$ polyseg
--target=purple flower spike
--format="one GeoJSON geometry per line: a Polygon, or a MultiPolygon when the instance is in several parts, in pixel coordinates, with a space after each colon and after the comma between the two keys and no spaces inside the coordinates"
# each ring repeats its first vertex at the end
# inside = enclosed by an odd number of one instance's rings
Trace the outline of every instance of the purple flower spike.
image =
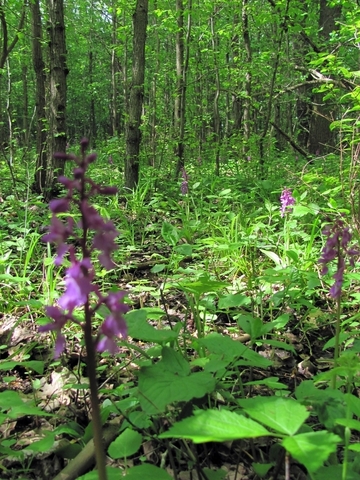
{"type": "Polygon", "coordinates": [[[119,234],[113,222],[104,219],[90,203],[91,197],[97,194],[114,195],[117,191],[116,187],[98,185],[90,178],[86,176],[89,165],[97,159],[95,152],[85,156],[85,152],[89,145],[89,141],[84,138],[81,142],[81,158],[64,154],[57,154],[57,158],[74,160],[73,178],[60,177],[59,181],[67,190],[66,197],[52,200],[49,205],[52,217],[48,233],[42,237],[42,240],[56,245],[57,254],[54,261],[55,265],[62,265],[65,255],[69,256],[70,264],[64,280],[65,290],[58,300],[58,306],[48,306],[46,310],[47,314],[53,321],[39,328],[40,332],[54,331],[56,335],[55,350],[55,358],[59,357],[65,348],[65,337],[62,330],[68,320],[81,326],[84,330],[91,327],[91,318],[101,305],[106,305],[109,311],[93,342],[88,342],[89,336],[85,336],[86,340],[86,348],[94,353],[94,346],[99,351],[107,350],[114,354],[117,350],[116,338],[120,336],[127,337],[127,328],[124,316],[130,308],[123,302],[126,292],[112,292],[105,296],[101,293],[99,284],[95,280],[95,272],[91,259],[95,249],[99,252],[98,256],[100,264],[107,269],[113,269],[115,265],[111,255],[118,247],[115,240],[119,234]],[[73,315],[74,309],[83,307],[83,321],[78,321],[73,315]],[[80,218],[76,225],[73,216],[67,214],[74,209],[80,211],[80,218]],[[79,236],[78,229],[82,231],[79,236]],[[60,213],[62,218],[57,218],[60,213]]]}
{"type": "Polygon", "coordinates": [[[183,180],[181,186],[181,191],[182,195],[186,195],[187,194],[189,189],[188,187],[188,183],[189,177],[184,167],[182,170],[182,176],[183,180]]]}
{"type": "Polygon", "coordinates": [[[281,209],[280,207],[281,217],[284,217],[286,213],[291,213],[292,211],[292,207],[295,203],[295,199],[293,198],[292,193],[290,189],[285,188],[282,192],[280,199],[281,203],[281,209]]]}
{"type": "Polygon", "coordinates": [[[51,306],[47,306],[46,311],[47,315],[55,321],[53,322],[39,327],[39,332],[43,332],[56,331],[57,335],[55,346],[55,352],[54,357],[57,358],[59,357],[65,348],[65,337],[61,334],[61,330],[67,322],[72,317],[65,314],[57,307],[51,306]]]}
{"type": "Polygon", "coordinates": [[[331,297],[338,300],[341,296],[344,274],[346,265],[344,260],[348,257],[350,266],[354,266],[356,257],[358,256],[360,252],[349,246],[352,236],[349,227],[346,227],[342,219],[337,219],[332,226],[327,224],[322,233],[328,238],[322,252],[319,262],[322,266],[321,274],[324,275],[328,273],[328,264],[337,258],[337,270],[333,276],[335,281],[329,292],[331,297]]]}

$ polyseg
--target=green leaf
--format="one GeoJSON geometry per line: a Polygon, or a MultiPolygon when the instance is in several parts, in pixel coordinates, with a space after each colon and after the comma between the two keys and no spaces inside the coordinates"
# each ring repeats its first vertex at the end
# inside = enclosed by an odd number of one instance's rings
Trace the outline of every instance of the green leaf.
{"type": "Polygon", "coordinates": [[[251,299],[247,296],[242,294],[231,294],[233,295],[228,295],[219,299],[218,305],[219,309],[227,309],[241,306],[250,304],[251,303],[251,299]]]}
{"type": "Polygon", "coordinates": [[[315,432],[305,433],[286,438],[282,443],[283,447],[292,455],[292,457],[304,465],[309,472],[314,472],[320,468],[331,453],[336,452],[337,444],[341,441],[340,437],[327,431],[319,431],[315,432]]]}
{"type": "Polygon", "coordinates": [[[55,439],[55,434],[51,432],[47,432],[47,435],[43,438],[42,439],[32,443],[23,450],[31,451],[35,453],[46,452],[50,450],[53,447],[55,439]]]}
{"type": "Polygon", "coordinates": [[[0,392],[0,409],[3,410],[7,410],[13,408],[17,406],[23,406],[24,402],[22,398],[20,397],[19,393],[11,390],[5,390],[4,392],[0,392]]]}
{"type": "Polygon", "coordinates": [[[183,244],[175,247],[174,251],[177,253],[186,257],[192,255],[193,246],[189,244],[183,244]]]}
{"type": "Polygon", "coordinates": [[[279,256],[274,252],[262,249],[259,250],[272,260],[276,265],[281,266],[283,265],[283,262],[279,256]]]}
{"type": "Polygon", "coordinates": [[[287,385],[280,382],[278,377],[269,377],[262,380],[252,381],[244,383],[244,386],[253,385],[264,385],[273,390],[284,389],[288,389],[287,385]]]}
{"type": "Polygon", "coordinates": [[[111,443],[108,449],[108,453],[110,457],[114,459],[123,458],[127,458],[136,453],[139,449],[142,443],[142,435],[139,433],[129,428],[127,428],[111,443]]]}
{"type": "Polygon", "coordinates": [[[268,360],[239,342],[230,338],[229,336],[224,336],[214,332],[203,338],[197,340],[198,344],[205,347],[212,353],[221,355],[225,358],[230,358],[233,360],[237,358],[244,358],[249,365],[260,368],[266,368],[272,365],[272,362],[268,360]]]}
{"type": "Polygon", "coordinates": [[[205,467],[203,470],[208,480],[224,480],[227,475],[227,473],[226,471],[222,469],[214,470],[205,467]]]}
{"type": "Polygon", "coordinates": [[[239,400],[238,403],[245,411],[249,416],[269,427],[282,434],[294,435],[309,416],[310,414],[305,407],[292,398],[274,397],[256,397],[251,399],[239,400]]]}
{"type": "Polygon", "coordinates": [[[223,282],[216,280],[211,280],[206,274],[194,282],[183,282],[179,284],[179,289],[180,289],[186,292],[191,293],[196,296],[199,296],[205,293],[216,292],[229,286],[229,283],[223,282]]]}
{"type": "Polygon", "coordinates": [[[350,419],[342,418],[340,419],[335,419],[335,424],[350,428],[350,429],[360,431],[360,421],[354,419],[350,419]]]}
{"type": "Polygon", "coordinates": [[[254,438],[269,435],[269,432],[260,424],[246,417],[227,410],[197,410],[194,416],[185,419],[177,423],[166,432],[160,435],[159,438],[184,438],[192,440],[194,443],[213,442],[221,442],[235,440],[245,438],[254,438]]]}
{"type": "Polygon", "coordinates": [[[269,339],[263,341],[263,343],[267,344],[274,347],[288,351],[290,351],[295,354],[296,352],[293,346],[292,345],[281,341],[269,339]]]}
{"type": "Polygon", "coordinates": [[[302,205],[295,205],[293,208],[292,216],[295,217],[300,217],[304,216],[309,213],[314,213],[311,209],[306,206],[302,205]]]}
{"type": "Polygon", "coordinates": [[[201,398],[206,394],[214,391],[216,382],[211,373],[197,372],[187,376],[180,376],[175,373],[167,371],[162,361],[157,364],[150,367],[142,367],[139,373],[139,382],[138,386],[140,403],[141,407],[148,415],[165,412],[167,406],[173,402],[188,401],[194,398],[201,398]]]}
{"type": "Polygon", "coordinates": [[[249,315],[241,315],[237,318],[237,322],[241,329],[246,333],[250,335],[252,341],[254,341],[260,337],[262,335],[263,331],[263,324],[262,320],[257,317],[253,317],[249,315]]]}
{"type": "Polygon", "coordinates": [[[174,226],[167,222],[163,222],[161,232],[161,234],[166,243],[167,243],[171,246],[175,246],[178,243],[179,239],[179,235],[178,231],[174,226]]]}
{"type": "Polygon", "coordinates": [[[141,310],[134,310],[126,314],[125,318],[127,322],[128,328],[128,335],[133,338],[136,338],[142,341],[149,342],[159,343],[160,344],[169,342],[176,339],[178,335],[177,331],[166,329],[162,330],[156,329],[152,326],[147,323],[147,314],[145,310],[139,309],[141,310]]]}
{"type": "Polygon", "coordinates": [[[16,367],[19,366],[25,367],[25,368],[33,370],[37,373],[41,375],[43,374],[44,370],[44,362],[40,361],[34,361],[24,361],[23,362],[9,361],[1,362],[0,365],[0,370],[11,370],[16,367]]]}
{"type": "MultiPolygon", "coordinates": [[[[328,466],[320,467],[316,472],[312,474],[312,480],[325,480],[342,479],[343,471],[343,465],[332,465],[328,466]]],[[[348,468],[345,480],[359,480],[359,474],[353,471],[348,468]]]]}
{"type": "Polygon", "coordinates": [[[274,465],[274,463],[265,463],[267,464],[259,463],[252,463],[252,468],[253,466],[254,471],[260,478],[265,477],[265,476],[268,472],[274,465]]]}
{"type": "Polygon", "coordinates": [[[165,370],[174,374],[182,376],[186,376],[190,374],[190,366],[187,360],[180,353],[176,351],[172,348],[164,346],[162,350],[162,364],[165,370]]]}
{"type": "Polygon", "coordinates": [[[165,271],[166,265],[164,264],[157,264],[153,266],[150,271],[152,272],[150,273],[158,273],[163,271],[164,269],[165,271]]]}
{"type": "MultiPolygon", "coordinates": [[[[120,477],[128,480],[172,480],[172,477],[164,470],[160,468],[150,464],[144,464],[138,466],[132,467],[127,470],[125,477],[120,477]]],[[[119,478],[119,472],[118,475],[116,478],[118,480],[119,478]]]]}
{"type": "MultiPolygon", "coordinates": [[[[106,467],[107,479],[108,480],[119,480],[119,468],[106,467]]],[[[77,478],[77,480],[97,480],[99,479],[99,475],[97,470],[94,470],[82,476],[77,478]]],[[[120,478],[124,478],[122,477],[120,477],[120,478]]]]}

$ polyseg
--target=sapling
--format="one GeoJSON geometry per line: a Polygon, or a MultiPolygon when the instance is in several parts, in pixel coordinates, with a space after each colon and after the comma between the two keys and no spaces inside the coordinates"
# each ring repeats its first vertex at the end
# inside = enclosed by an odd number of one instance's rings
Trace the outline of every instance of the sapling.
{"type": "Polygon", "coordinates": [[[88,166],[96,160],[96,153],[85,155],[89,143],[86,138],[80,142],[82,154],[78,157],[72,154],[56,153],[56,158],[74,162],[73,178],[59,177],[59,182],[64,185],[67,194],[62,198],[51,200],[49,206],[52,213],[52,218],[48,233],[42,237],[43,241],[56,244],[57,253],[54,263],[58,266],[62,264],[67,254],[71,265],[66,269],[64,294],[58,299],[57,305],[46,306],[46,313],[54,321],[39,328],[40,332],[56,332],[55,349],[55,358],[59,357],[66,347],[65,335],[61,332],[67,322],[72,322],[83,329],[86,349],[92,411],[93,431],[99,480],[106,480],[106,458],[102,443],[102,428],[97,388],[96,367],[96,352],[108,351],[113,354],[119,350],[115,339],[120,336],[127,337],[127,328],[124,315],[130,308],[124,303],[125,292],[121,291],[102,293],[95,280],[95,270],[93,262],[94,252],[97,252],[98,261],[107,271],[115,266],[111,256],[117,248],[115,240],[119,233],[112,222],[102,218],[90,203],[91,197],[97,194],[106,195],[115,195],[117,188],[97,185],[87,174],[88,166]],[[109,313],[94,336],[92,320],[100,306],[106,306],[109,313]],[[79,307],[83,313],[82,320],[73,313],[79,307]],[[73,214],[74,210],[79,212],[79,221],[75,222],[73,214]]]}

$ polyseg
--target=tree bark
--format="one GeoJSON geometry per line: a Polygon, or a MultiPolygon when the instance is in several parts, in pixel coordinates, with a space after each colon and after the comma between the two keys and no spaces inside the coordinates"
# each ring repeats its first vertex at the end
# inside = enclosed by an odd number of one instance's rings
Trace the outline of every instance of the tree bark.
{"type": "Polygon", "coordinates": [[[212,42],[212,46],[214,59],[215,79],[215,94],[213,102],[214,135],[215,157],[215,173],[218,177],[220,173],[220,115],[219,108],[220,86],[220,81],[218,61],[218,49],[219,45],[217,33],[216,35],[215,30],[215,16],[218,15],[218,9],[219,8],[215,7],[210,19],[211,34],[212,42]]]}
{"type": "Polygon", "coordinates": [[[133,26],[134,30],[133,39],[133,51],[132,82],[130,92],[128,116],[128,121],[126,127],[126,153],[125,176],[125,187],[130,190],[134,190],[138,184],[139,178],[139,156],[141,140],[141,132],[140,128],[144,91],[145,67],[145,54],[146,32],[148,21],[148,0],[137,0],[136,5],[135,12],[133,16],[133,26]]]}
{"type": "MultiPolygon", "coordinates": [[[[324,93],[315,93],[312,99],[309,131],[309,143],[308,148],[310,153],[314,155],[322,155],[334,150],[334,136],[330,129],[330,123],[333,121],[331,108],[323,101],[324,93]]],[[[327,0],[320,0],[320,4],[319,27],[321,36],[325,42],[329,41],[332,32],[338,29],[335,21],[341,16],[341,6],[329,7],[327,0]]]]}
{"type": "Polygon", "coordinates": [[[251,132],[251,109],[252,71],[251,73],[252,65],[252,54],[249,30],[248,13],[248,0],[243,0],[242,7],[242,16],[243,36],[243,40],[245,48],[246,55],[245,56],[245,63],[246,67],[245,76],[245,82],[244,86],[245,94],[243,117],[244,138],[243,147],[243,155],[245,159],[248,155],[249,151],[249,143],[251,132]]]}
{"type": "Polygon", "coordinates": [[[46,77],[41,44],[42,40],[42,25],[39,0],[35,0],[30,3],[31,15],[32,41],[32,58],[35,75],[36,93],[35,101],[36,115],[36,167],[34,183],[34,189],[37,193],[41,193],[45,187],[45,182],[44,165],[46,168],[46,135],[45,124],[46,120],[45,107],[45,85],[46,77]]]}
{"type": "Polygon", "coordinates": [[[66,49],[65,34],[64,11],[64,0],[48,0],[49,20],[48,26],[49,44],[49,84],[48,115],[47,150],[46,163],[40,167],[44,172],[45,176],[44,183],[39,186],[46,201],[58,194],[59,187],[57,178],[64,173],[64,160],[54,159],[54,153],[59,152],[65,152],[66,148],[66,78],[68,71],[66,64],[66,49]]]}
{"type": "Polygon", "coordinates": [[[186,83],[189,60],[189,48],[191,28],[191,18],[192,0],[189,0],[188,11],[188,20],[186,38],[186,40],[184,34],[184,13],[185,15],[183,0],[176,0],[177,23],[176,46],[176,68],[177,84],[174,111],[174,125],[177,138],[175,150],[175,155],[177,158],[175,177],[178,178],[181,170],[185,166],[184,153],[185,122],[186,94],[186,83]]]}

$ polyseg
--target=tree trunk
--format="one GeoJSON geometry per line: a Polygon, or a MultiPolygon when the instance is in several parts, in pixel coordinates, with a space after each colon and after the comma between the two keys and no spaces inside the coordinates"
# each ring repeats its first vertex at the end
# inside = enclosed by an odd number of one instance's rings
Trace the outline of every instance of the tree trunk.
{"type": "Polygon", "coordinates": [[[126,154],[125,177],[125,186],[127,189],[134,190],[138,183],[139,179],[139,156],[141,140],[141,132],[140,128],[144,91],[145,67],[145,54],[146,32],[148,20],[148,0],[137,0],[133,21],[134,34],[133,39],[133,51],[132,82],[130,92],[128,116],[128,120],[126,128],[126,154]]]}
{"type": "Polygon", "coordinates": [[[214,12],[210,19],[211,34],[212,42],[212,46],[214,59],[215,79],[215,94],[213,102],[214,133],[215,157],[215,173],[218,177],[220,173],[220,115],[219,108],[220,86],[220,81],[218,61],[218,53],[219,43],[217,34],[215,32],[215,28],[214,24],[215,20],[215,17],[218,13],[218,8],[214,7],[214,12]]]}
{"type": "Polygon", "coordinates": [[[175,155],[177,158],[175,177],[178,178],[181,170],[185,166],[184,155],[185,120],[186,92],[186,82],[189,60],[189,49],[191,26],[191,18],[192,0],[189,0],[188,11],[188,20],[186,40],[184,36],[184,7],[183,0],[176,0],[177,23],[176,46],[176,66],[177,84],[174,111],[174,125],[177,138],[175,151],[175,155]]]}
{"type": "Polygon", "coordinates": [[[36,113],[36,166],[34,183],[33,188],[37,193],[41,193],[45,187],[45,172],[43,167],[46,166],[46,135],[45,124],[46,120],[45,107],[45,85],[46,77],[41,45],[42,39],[42,27],[39,0],[35,0],[30,3],[31,15],[32,39],[32,58],[35,75],[36,91],[35,103],[36,113]]]}
{"type": "Polygon", "coordinates": [[[251,132],[251,109],[252,71],[251,73],[252,65],[252,54],[249,30],[248,13],[248,0],[243,0],[242,7],[242,15],[243,37],[246,55],[245,60],[246,69],[245,74],[245,83],[244,85],[245,95],[243,117],[244,136],[243,147],[243,153],[244,159],[247,158],[249,151],[249,143],[251,132]]]}
{"type": "MultiPolygon", "coordinates": [[[[49,75],[47,105],[47,120],[48,124],[47,135],[47,148],[46,155],[39,156],[34,189],[43,195],[45,201],[57,196],[59,192],[59,186],[57,178],[64,173],[64,161],[54,158],[55,152],[65,152],[66,148],[66,78],[68,71],[66,64],[65,26],[64,21],[64,0],[48,0],[47,4],[49,17],[48,28],[49,62],[49,75]]],[[[37,148],[42,148],[39,144],[37,148]]]]}
{"type": "MultiPolygon", "coordinates": [[[[325,154],[333,150],[334,146],[334,136],[330,129],[330,124],[333,120],[331,117],[332,112],[329,106],[324,102],[323,98],[324,94],[320,93],[315,93],[312,100],[309,132],[309,143],[308,148],[310,153],[314,155],[320,155],[325,154]]],[[[319,23],[320,33],[325,42],[329,41],[332,32],[339,29],[335,21],[341,16],[341,6],[329,7],[327,0],[320,0],[320,10],[319,23]]]]}

